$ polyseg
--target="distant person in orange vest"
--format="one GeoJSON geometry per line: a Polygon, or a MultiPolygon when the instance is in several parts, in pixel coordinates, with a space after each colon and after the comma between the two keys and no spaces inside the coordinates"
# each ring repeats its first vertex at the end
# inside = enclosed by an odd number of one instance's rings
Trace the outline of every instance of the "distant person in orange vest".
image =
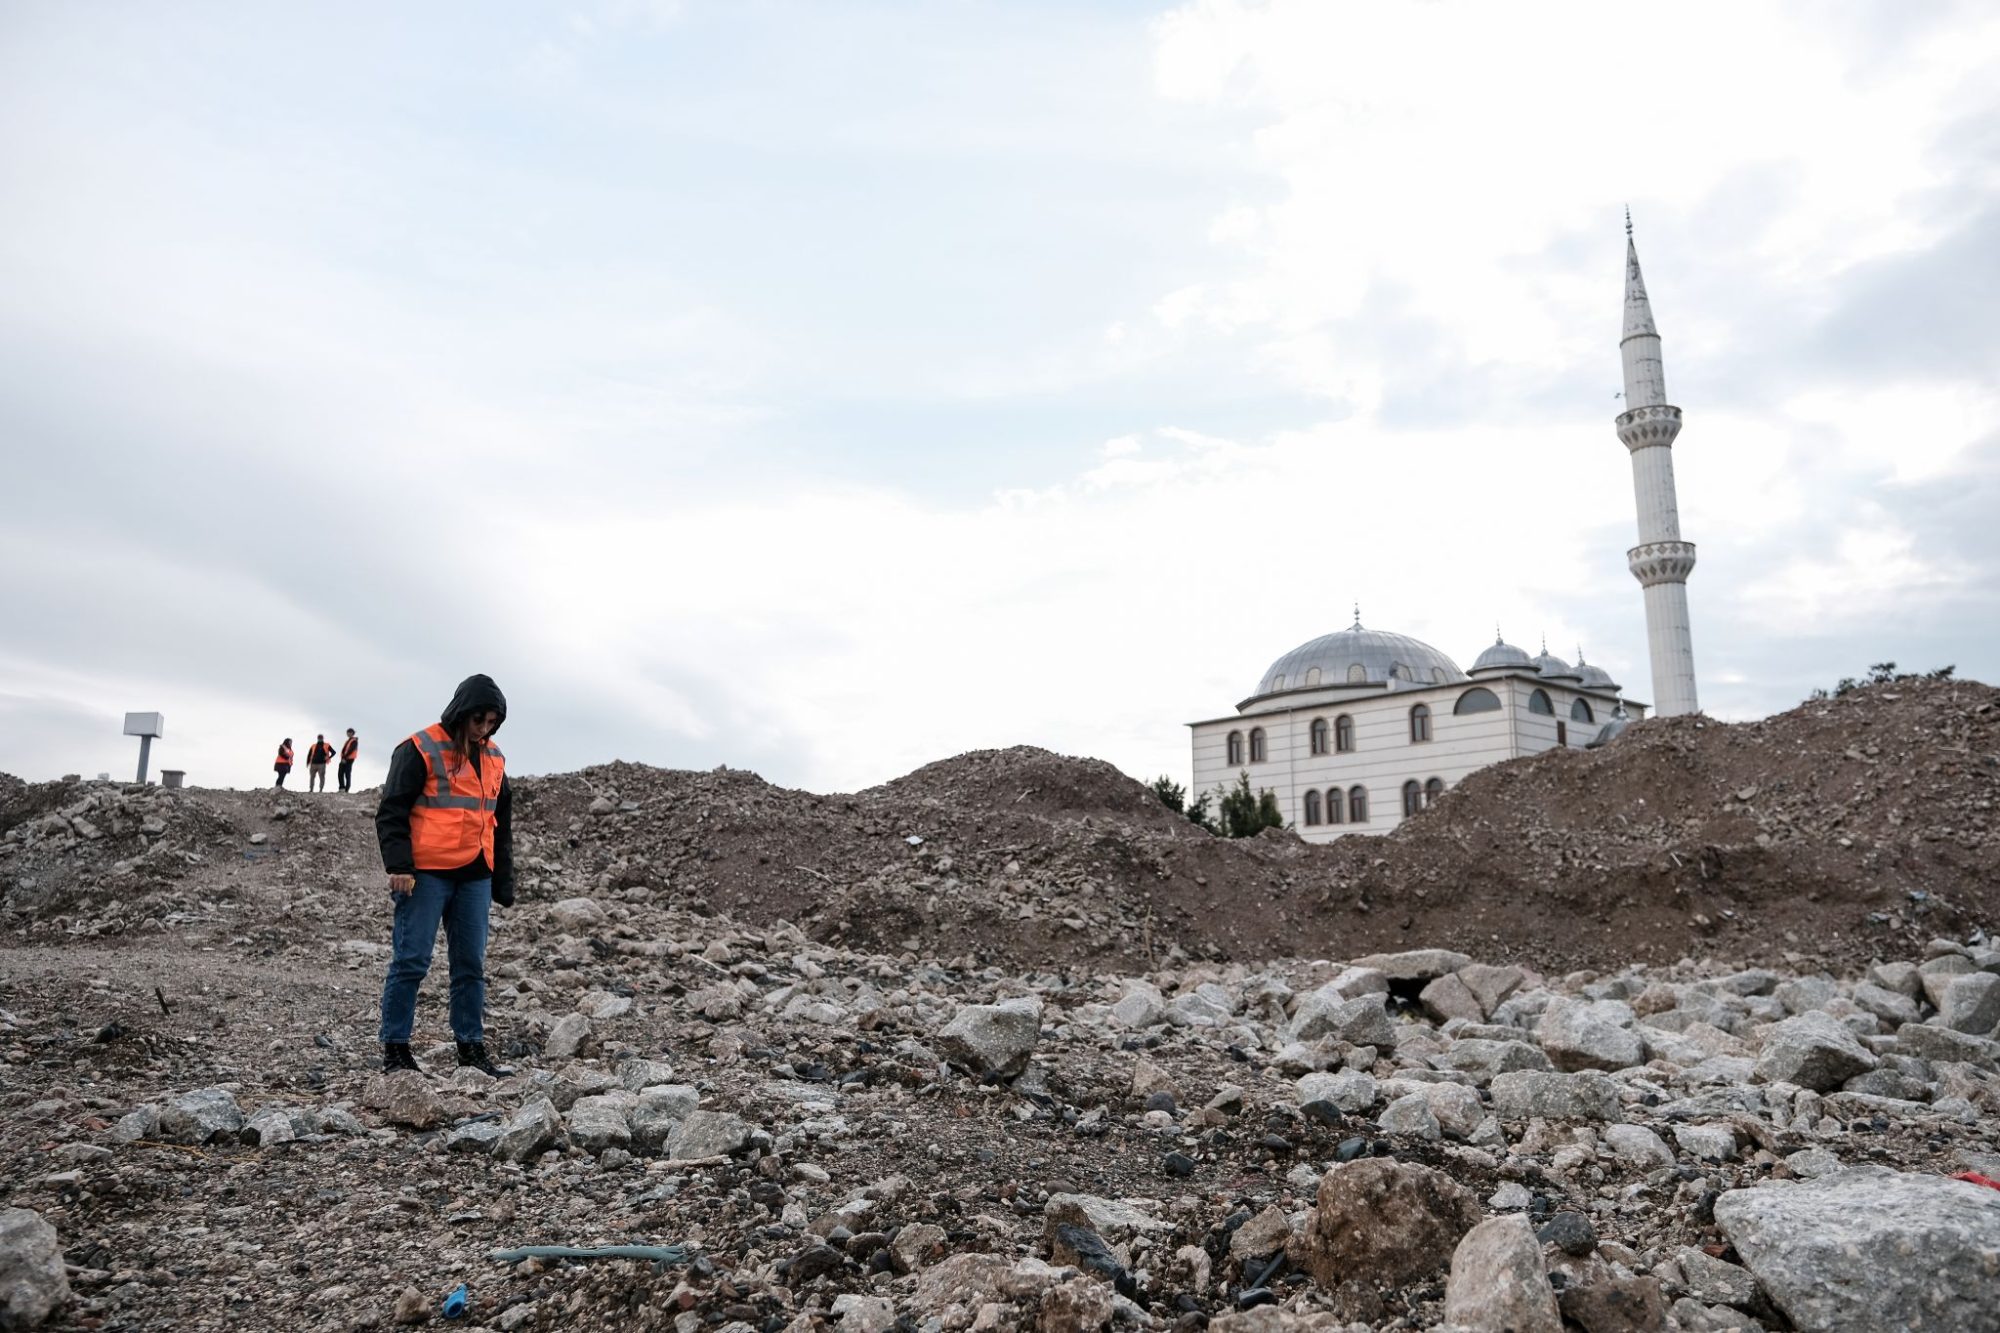
{"type": "Polygon", "coordinates": [[[337,778],[338,790],[344,793],[350,791],[353,764],[358,754],[358,741],[354,728],[347,728],[346,737],[340,751],[337,778]]]}
{"type": "Polygon", "coordinates": [[[430,966],[439,925],[445,929],[450,967],[449,1014],[459,1064],[501,1078],[512,1071],[494,1065],[484,1045],[485,956],[491,903],[512,906],[514,895],[510,794],[503,755],[490,739],[506,718],[506,700],[490,677],[474,674],[461,683],[439,721],[399,744],[392,755],[377,814],[378,839],[394,909],[392,953],[382,996],[380,1032],[384,1070],[419,1070],[410,1050],[418,989],[430,966]]]}
{"type": "Polygon", "coordinates": [[[291,738],[284,738],[278,750],[274,770],[277,776],[274,786],[281,789],[284,785],[285,779],[293,767],[293,746],[291,738]]]}
{"type": "Polygon", "coordinates": [[[327,764],[334,758],[334,749],[325,739],[322,732],[308,752],[309,790],[324,791],[327,764]]]}

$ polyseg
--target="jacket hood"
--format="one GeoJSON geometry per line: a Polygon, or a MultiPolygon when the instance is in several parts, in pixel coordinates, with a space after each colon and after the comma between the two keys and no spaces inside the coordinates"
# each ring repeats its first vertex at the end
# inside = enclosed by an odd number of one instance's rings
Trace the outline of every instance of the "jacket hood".
{"type": "Polygon", "coordinates": [[[502,721],[493,728],[495,734],[504,723],[507,710],[505,697],[492,678],[483,674],[474,674],[460,683],[453,697],[442,713],[441,722],[448,729],[454,728],[459,720],[470,713],[490,708],[498,711],[502,721]]]}

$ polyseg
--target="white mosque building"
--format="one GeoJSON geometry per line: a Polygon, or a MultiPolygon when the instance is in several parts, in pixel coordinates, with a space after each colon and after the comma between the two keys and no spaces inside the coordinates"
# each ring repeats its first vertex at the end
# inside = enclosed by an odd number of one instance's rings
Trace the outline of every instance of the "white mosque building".
{"type": "MultiPolygon", "coordinates": [[[[1603,669],[1580,660],[1573,666],[1544,650],[1535,657],[1499,638],[1464,671],[1442,651],[1408,636],[1363,628],[1358,607],[1352,626],[1314,639],[1277,658],[1234,714],[1191,723],[1194,793],[1213,793],[1247,773],[1253,790],[1272,790],[1291,827],[1311,842],[1357,833],[1386,834],[1476,769],[1511,758],[1607,741],[1649,706],[1621,698],[1621,688],[1603,669]]],[[[1625,314],[1621,345],[1627,409],[1615,423],[1632,460],[1640,542],[1627,552],[1628,566],[1644,590],[1654,694],[1662,716],[1698,711],[1685,581],[1695,562],[1695,547],[1680,539],[1671,452],[1682,414],[1666,401],[1660,347],[1627,218],[1625,314]]]]}

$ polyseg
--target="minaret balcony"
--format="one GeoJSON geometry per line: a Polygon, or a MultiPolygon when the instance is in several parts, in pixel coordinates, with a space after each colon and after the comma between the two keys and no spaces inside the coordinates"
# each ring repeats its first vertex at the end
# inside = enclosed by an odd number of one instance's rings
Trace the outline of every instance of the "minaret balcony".
{"type": "Polygon", "coordinates": [[[1696,546],[1692,543],[1677,541],[1644,543],[1628,550],[1628,567],[1635,578],[1646,588],[1662,583],[1685,582],[1696,563],[1696,546]]]}
{"type": "Polygon", "coordinates": [[[1631,409],[1616,418],[1617,434],[1630,450],[1659,446],[1671,446],[1680,431],[1682,419],[1681,409],[1675,406],[1662,404],[1643,406],[1631,409]]]}

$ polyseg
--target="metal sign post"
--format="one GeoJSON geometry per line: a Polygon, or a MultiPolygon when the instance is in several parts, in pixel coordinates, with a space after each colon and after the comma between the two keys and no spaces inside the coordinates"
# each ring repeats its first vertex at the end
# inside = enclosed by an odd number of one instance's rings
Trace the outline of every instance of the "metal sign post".
{"type": "Polygon", "coordinates": [[[138,736],[141,740],[136,780],[141,784],[146,783],[151,740],[163,735],[163,715],[156,712],[129,712],[125,714],[123,733],[132,736],[138,736]]]}

